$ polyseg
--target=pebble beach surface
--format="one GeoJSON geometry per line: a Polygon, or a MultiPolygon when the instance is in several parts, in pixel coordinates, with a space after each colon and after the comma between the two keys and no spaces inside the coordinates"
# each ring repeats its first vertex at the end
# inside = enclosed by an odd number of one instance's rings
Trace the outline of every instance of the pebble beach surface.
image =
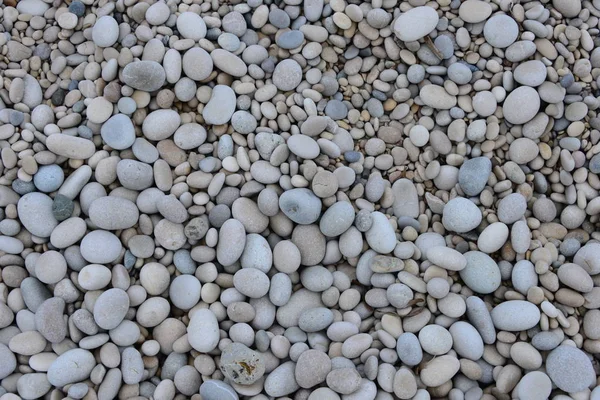
{"type": "Polygon", "coordinates": [[[0,400],[66,399],[241,400],[480,400],[600,400],[600,21],[600,1],[560,0],[253,0],[241,1],[167,0],[0,0],[0,400]]]}

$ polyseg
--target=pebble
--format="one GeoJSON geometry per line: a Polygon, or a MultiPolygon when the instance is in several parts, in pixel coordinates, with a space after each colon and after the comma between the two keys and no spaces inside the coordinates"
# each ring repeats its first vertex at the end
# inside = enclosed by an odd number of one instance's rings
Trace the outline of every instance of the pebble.
{"type": "Polygon", "coordinates": [[[102,47],[109,47],[113,45],[117,42],[119,35],[119,26],[117,22],[112,16],[104,15],[97,20],[93,26],[92,31],[92,39],[95,45],[102,47]]]}
{"type": "Polygon", "coordinates": [[[484,26],[483,32],[486,42],[490,44],[491,46],[499,48],[506,48],[515,42],[518,36],[519,28],[515,20],[506,14],[496,14],[487,20],[484,26]]]}
{"type": "Polygon", "coordinates": [[[461,197],[458,197],[451,200],[444,206],[442,222],[447,229],[460,233],[464,233],[476,228],[481,223],[482,217],[481,212],[473,202],[461,197]]]}
{"type": "Polygon", "coordinates": [[[432,32],[438,23],[439,17],[435,9],[425,6],[421,6],[413,8],[406,12],[400,15],[394,24],[393,28],[395,33],[399,39],[405,42],[411,42],[422,38],[432,32]]]}
{"type": "Polygon", "coordinates": [[[597,349],[600,296],[595,286],[600,267],[600,237],[594,229],[600,209],[596,194],[599,170],[597,102],[600,53],[596,48],[598,3],[562,0],[517,2],[472,0],[355,3],[317,0],[170,3],[165,1],[98,3],[75,0],[64,5],[38,0],[5,0],[2,14],[3,94],[0,101],[0,243],[2,274],[0,294],[0,397],[27,399],[53,397],[113,399],[117,397],[231,399],[299,398],[313,400],[536,398],[596,397],[594,359],[597,349]]]}
{"type": "Polygon", "coordinates": [[[272,80],[274,85],[280,90],[287,91],[295,89],[300,83],[302,79],[302,68],[295,60],[287,59],[278,63],[273,72],[272,80]]]}
{"type": "Polygon", "coordinates": [[[489,159],[485,157],[478,157],[466,161],[460,166],[458,177],[458,181],[461,188],[467,196],[476,196],[480,194],[487,184],[488,179],[492,169],[492,165],[489,159]]]}
{"type": "Polygon", "coordinates": [[[220,368],[224,375],[236,383],[244,385],[251,385],[262,377],[265,372],[265,363],[260,353],[252,350],[240,343],[231,343],[222,353],[220,363],[220,368]]]}
{"type": "Polygon", "coordinates": [[[96,361],[92,353],[83,349],[72,349],[63,353],[53,361],[47,373],[47,378],[50,383],[57,387],[61,387],[71,383],[79,382],[88,378],[96,365],[96,361]]]}
{"type": "Polygon", "coordinates": [[[498,305],[492,310],[491,315],[494,326],[498,329],[517,332],[529,329],[537,325],[540,319],[540,311],[534,304],[521,300],[509,300],[498,305]]]}
{"type": "Polygon", "coordinates": [[[203,399],[210,400],[239,400],[239,396],[231,386],[224,382],[217,380],[206,380],[200,387],[200,394],[203,399]]]}
{"type": "Polygon", "coordinates": [[[546,360],[546,370],[553,383],[560,389],[566,392],[571,393],[578,392],[584,390],[595,383],[595,373],[591,362],[587,355],[582,351],[574,347],[567,345],[561,345],[549,353],[546,360]]]}
{"type": "Polygon", "coordinates": [[[510,92],[504,101],[503,106],[503,113],[506,120],[512,124],[517,125],[523,124],[530,121],[538,112],[540,108],[540,98],[536,90],[527,86],[522,86],[510,92]]]}
{"type": "Polygon", "coordinates": [[[93,310],[94,320],[99,327],[107,330],[116,328],[124,319],[129,307],[130,302],[127,293],[121,289],[113,288],[102,293],[95,302],[93,310]]]}
{"type": "Polygon", "coordinates": [[[235,94],[230,87],[223,85],[218,85],[213,88],[210,100],[203,110],[202,116],[207,124],[220,125],[227,123],[231,118],[235,110],[236,100],[235,94]]]}
{"type": "Polygon", "coordinates": [[[219,327],[217,319],[213,312],[208,309],[200,309],[193,313],[187,328],[188,340],[191,346],[196,350],[204,353],[212,351],[217,345],[219,341],[219,327]]]}
{"type": "Polygon", "coordinates": [[[122,150],[130,148],[133,144],[136,138],[133,124],[130,118],[122,114],[116,114],[108,119],[102,126],[100,133],[106,144],[116,150],[122,150]]]}
{"type": "Polygon", "coordinates": [[[285,191],[279,198],[279,206],[282,212],[290,219],[296,223],[306,225],[311,224],[316,221],[320,217],[322,204],[320,199],[313,194],[310,190],[301,188],[285,191]]]}
{"type": "Polygon", "coordinates": [[[194,41],[198,41],[206,36],[207,31],[207,27],[204,21],[201,16],[193,12],[188,11],[180,14],[177,18],[177,29],[183,38],[187,39],[191,39],[194,41]]]}
{"type": "Polygon", "coordinates": [[[470,23],[479,23],[484,21],[491,15],[492,11],[492,7],[487,2],[479,0],[468,0],[460,4],[459,11],[459,15],[461,19],[465,22],[470,23]]]}
{"type": "Polygon", "coordinates": [[[53,202],[50,197],[41,193],[35,192],[26,194],[18,201],[17,207],[20,221],[27,230],[38,237],[49,237],[53,230],[59,223],[54,217],[52,210],[53,202]]]}
{"type": "Polygon", "coordinates": [[[123,80],[125,84],[135,89],[150,92],[156,91],[161,88],[165,81],[166,77],[165,71],[161,65],[155,61],[147,60],[142,61],[137,61],[127,64],[123,70],[123,80]]]}

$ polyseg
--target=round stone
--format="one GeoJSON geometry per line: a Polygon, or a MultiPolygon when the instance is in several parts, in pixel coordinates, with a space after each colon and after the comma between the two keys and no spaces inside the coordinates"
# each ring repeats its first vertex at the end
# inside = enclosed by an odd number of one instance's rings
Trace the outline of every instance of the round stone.
{"type": "Polygon", "coordinates": [[[301,66],[294,60],[290,59],[286,59],[277,64],[273,73],[272,78],[273,83],[279,90],[286,91],[294,90],[300,83],[303,75],[301,66]]]}
{"type": "Polygon", "coordinates": [[[485,294],[491,293],[497,289],[501,283],[501,279],[500,270],[497,263],[490,257],[486,254],[478,251],[471,251],[464,254],[467,261],[466,267],[459,272],[461,278],[470,289],[478,293],[485,294]]]}
{"type": "Polygon", "coordinates": [[[575,347],[567,345],[561,345],[548,354],[546,361],[546,370],[553,383],[560,389],[568,393],[573,393],[583,391],[595,383],[596,377],[592,364],[588,355],[575,347]]]}
{"type": "Polygon", "coordinates": [[[102,47],[111,47],[117,42],[119,34],[119,26],[116,20],[111,16],[106,15],[99,18],[95,23],[92,29],[92,39],[95,45],[102,47]]]}
{"type": "Polygon", "coordinates": [[[484,26],[483,34],[487,42],[494,47],[501,48],[506,48],[516,41],[519,33],[519,27],[515,20],[506,14],[497,14],[488,19],[484,26]]]}
{"type": "Polygon", "coordinates": [[[426,6],[421,6],[419,7],[415,7],[400,15],[394,24],[393,28],[395,33],[399,39],[406,42],[410,42],[418,40],[424,37],[433,31],[438,24],[439,18],[437,11],[434,8],[426,6]]]}
{"type": "Polygon", "coordinates": [[[43,192],[49,193],[58,190],[62,184],[64,180],[64,173],[61,167],[57,165],[53,164],[40,167],[35,175],[33,180],[36,188],[43,192]]]}
{"type": "Polygon", "coordinates": [[[164,68],[158,62],[147,60],[142,61],[137,61],[127,64],[123,70],[122,76],[125,84],[135,89],[149,92],[153,92],[161,88],[166,79],[166,74],[164,68]]]}
{"type": "Polygon", "coordinates": [[[102,126],[100,133],[101,133],[102,138],[107,145],[116,150],[123,150],[132,146],[136,138],[134,126],[130,118],[123,114],[116,114],[108,119],[102,126]]]}
{"type": "Polygon", "coordinates": [[[443,213],[442,222],[445,228],[452,231],[460,233],[464,233],[474,229],[481,223],[482,217],[481,211],[479,209],[475,204],[467,199],[460,197],[456,197],[448,202],[443,209],[443,213]]]}
{"type": "Polygon", "coordinates": [[[540,109],[540,98],[536,90],[527,86],[522,86],[510,92],[504,101],[503,106],[503,113],[506,120],[512,124],[517,125],[523,124],[533,119],[540,109]]]}

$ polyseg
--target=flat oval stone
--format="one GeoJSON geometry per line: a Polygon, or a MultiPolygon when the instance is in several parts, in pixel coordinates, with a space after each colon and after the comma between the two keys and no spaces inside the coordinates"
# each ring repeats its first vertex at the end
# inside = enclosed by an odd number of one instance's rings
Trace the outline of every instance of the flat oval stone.
{"type": "Polygon", "coordinates": [[[135,141],[135,130],[132,122],[130,118],[123,114],[116,114],[110,118],[102,125],[101,132],[102,138],[107,145],[117,150],[123,150],[132,146],[135,141]]]}
{"type": "Polygon", "coordinates": [[[537,325],[540,319],[540,311],[537,306],[527,301],[519,300],[509,300],[498,305],[492,310],[491,314],[492,320],[496,329],[517,332],[530,329],[537,325]]]}
{"type": "Polygon", "coordinates": [[[456,357],[448,355],[444,355],[435,358],[428,362],[420,371],[420,377],[423,384],[429,387],[437,387],[450,380],[460,370],[460,362],[456,357]]]}
{"type": "Polygon", "coordinates": [[[597,275],[600,271],[600,243],[594,242],[588,242],[585,246],[581,247],[574,256],[573,261],[576,264],[580,266],[585,270],[591,275],[597,275]]]}
{"type": "Polygon", "coordinates": [[[18,214],[21,222],[25,228],[34,235],[42,238],[49,237],[54,229],[59,223],[54,217],[52,210],[53,201],[50,197],[42,193],[36,192],[32,193],[28,193],[22,196],[17,205],[18,214]]]}
{"type": "Polygon", "coordinates": [[[338,236],[345,232],[354,222],[355,214],[354,209],[350,203],[345,201],[340,201],[328,208],[321,218],[320,223],[320,230],[325,236],[332,237],[338,236]]]}
{"type": "Polygon", "coordinates": [[[393,29],[399,39],[406,42],[410,42],[418,40],[424,37],[433,31],[437,25],[439,18],[436,10],[431,7],[425,6],[418,7],[415,7],[400,15],[394,24],[393,29]]]}
{"type": "Polygon", "coordinates": [[[458,177],[458,181],[461,188],[467,196],[475,196],[480,194],[486,186],[492,167],[491,161],[486,157],[477,157],[466,161],[460,166],[458,177]]]}
{"type": "Polygon", "coordinates": [[[527,86],[521,86],[509,93],[503,104],[503,113],[506,120],[512,124],[518,125],[523,124],[533,119],[540,109],[540,97],[535,89],[527,86]]]}
{"type": "Polygon", "coordinates": [[[392,191],[394,195],[394,201],[393,205],[394,215],[399,218],[404,216],[413,218],[417,218],[419,215],[419,199],[416,187],[409,179],[403,178],[394,182],[392,186],[392,191]]]}
{"type": "Polygon", "coordinates": [[[43,302],[37,310],[35,314],[35,324],[36,328],[42,335],[47,340],[52,343],[59,343],[64,340],[67,334],[67,326],[64,321],[63,316],[65,306],[65,302],[62,298],[54,297],[43,302]]]}
{"type": "Polygon", "coordinates": [[[213,70],[213,60],[207,51],[198,47],[194,47],[185,52],[182,59],[182,67],[185,74],[194,81],[202,81],[209,77],[213,70]]]}
{"type": "Polygon", "coordinates": [[[483,33],[487,42],[494,47],[501,48],[506,48],[515,42],[519,33],[519,27],[515,20],[506,14],[497,14],[486,21],[483,33]]]}
{"type": "Polygon", "coordinates": [[[567,345],[561,345],[548,354],[546,361],[546,370],[553,383],[560,389],[568,393],[573,393],[583,391],[595,383],[596,375],[593,366],[587,354],[575,347],[567,345]]]}
{"type": "Polygon", "coordinates": [[[464,233],[476,228],[481,223],[482,217],[481,211],[479,209],[474,203],[467,199],[460,197],[456,197],[448,202],[444,207],[443,212],[442,222],[445,228],[459,233],[464,233]]]}
{"type": "Polygon", "coordinates": [[[299,47],[303,43],[304,39],[304,35],[301,31],[297,30],[292,30],[283,33],[276,37],[276,41],[277,45],[283,49],[293,49],[299,47]]]}
{"type": "Polygon", "coordinates": [[[102,47],[111,47],[117,42],[119,34],[119,27],[117,21],[111,16],[105,15],[97,19],[92,29],[92,39],[95,45],[102,47]]]}
{"type": "Polygon", "coordinates": [[[226,347],[221,354],[220,363],[219,367],[225,376],[236,383],[244,385],[251,385],[262,377],[265,372],[265,363],[260,353],[252,350],[243,344],[234,342],[226,347]]]}
{"type": "Polygon", "coordinates": [[[514,79],[521,84],[531,87],[535,87],[541,85],[545,81],[547,73],[545,64],[538,60],[531,60],[522,63],[518,65],[515,69],[513,73],[514,79]]]}
{"type": "Polygon", "coordinates": [[[401,361],[405,364],[411,366],[417,365],[422,361],[423,357],[422,349],[418,339],[416,335],[410,332],[406,332],[401,334],[398,338],[397,343],[396,350],[401,361]]]}
{"type": "Polygon", "coordinates": [[[305,135],[300,134],[290,136],[287,142],[287,146],[291,152],[299,157],[306,159],[313,159],[319,156],[320,152],[319,146],[315,140],[310,137],[305,135]]]}
{"type": "Polygon", "coordinates": [[[236,104],[236,97],[234,91],[229,86],[223,85],[217,85],[213,88],[210,100],[203,109],[202,116],[207,124],[220,125],[229,122],[235,110],[236,104]]]}
{"type": "Polygon", "coordinates": [[[303,75],[301,66],[293,59],[285,59],[277,64],[273,73],[272,78],[273,83],[279,90],[288,91],[295,89],[300,84],[303,75]]]}
{"type": "Polygon", "coordinates": [[[156,110],[147,115],[142,125],[142,132],[147,139],[154,141],[158,141],[166,139],[172,136],[179,126],[181,122],[181,119],[179,113],[173,110],[156,110]]]}
{"type": "Polygon", "coordinates": [[[215,66],[224,72],[234,77],[243,77],[247,72],[247,67],[243,60],[234,54],[222,49],[214,49],[210,54],[211,57],[215,66]]]}
{"type": "Polygon", "coordinates": [[[106,196],[96,199],[91,203],[88,214],[93,223],[99,228],[107,230],[115,230],[126,229],[134,226],[138,222],[139,212],[137,206],[131,201],[124,198],[113,196],[106,196]]]}
{"type": "Polygon", "coordinates": [[[318,220],[321,214],[322,201],[309,190],[304,188],[295,188],[297,189],[286,190],[279,198],[279,207],[284,214],[293,221],[299,224],[308,225],[318,220]]]}
{"type": "Polygon", "coordinates": [[[206,24],[200,15],[193,12],[188,11],[180,14],[177,19],[177,29],[179,33],[183,38],[190,39],[197,41],[205,37],[207,30],[206,24]]]}
{"type": "Polygon", "coordinates": [[[435,246],[427,250],[426,256],[429,261],[434,264],[448,270],[455,271],[460,271],[464,269],[467,265],[467,261],[464,255],[457,251],[453,249],[449,248],[445,246],[435,246]]]}
{"type": "Polygon", "coordinates": [[[192,314],[189,324],[187,328],[188,340],[191,346],[196,350],[203,353],[209,352],[215,349],[220,339],[219,332],[219,326],[217,318],[211,310],[207,309],[199,309],[192,314]]]}
{"type": "Polygon", "coordinates": [[[501,277],[500,270],[496,262],[486,254],[478,251],[471,251],[464,254],[467,261],[467,264],[465,268],[459,272],[461,278],[470,289],[478,293],[485,294],[491,293],[499,287],[501,282],[501,277]]]}
{"type": "Polygon", "coordinates": [[[94,305],[93,314],[95,322],[100,328],[109,330],[117,327],[123,320],[129,309],[130,302],[129,297],[124,290],[116,288],[112,288],[103,292],[97,299],[94,305]]]}
{"type": "Polygon", "coordinates": [[[121,242],[118,237],[110,232],[102,230],[96,230],[90,232],[82,239],[80,249],[82,257],[90,263],[103,264],[107,264],[116,260],[120,255],[122,248],[121,242]]]}
{"type": "Polygon", "coordinates": [[[65,352],[58,357],[51,365],[48,371],[47,376],[48,381],[53,385],[57,387],[62,387],[68,384],[82,381],[88,378],[96,364],[96,361],[92,353],[83,349],[73,349],[65,352]]]}
{"type": "Polygon", "coordinates": [[[52,152],[57,155],[73,159],[89,159],[95,152],[95,146],[92,141],[78,137],[55,133],[49,136],[46,140],[46,147],[52,152]]]}
{"type": "Polygon", "coordinates": [[[126,65],[122,73],[123,82],[127,85],[135,89],[149,92],[153,92],[161,88],[165,82],[166,78],[166,74],[164,69],[158,62],[146,60],[132,62],[126,65]]]}
{"type": "Polygon", "coordinates": [[[242,223],[235,219],[228,219],[221,227],[219,234],[219,240],[217,245],[216,254],[217,260],[224,266],[229,266],[236,262],[242,256],[246,241],[246,232],[242,223]]]}
{"type": "MultiPolygon", "coordinates": [[[[456,96],[451,95],[441,86],[430,84],[422,87],[419,93],[419,97],[424,104],[435,109],[448,110],[457,105],[457,100],[456,96]]],[[[428,6],[423,8],[429,8],[428,6]]]]}
{"type": "Polygon", "coordinates": [[[374,212],[371,214],[373,221],[373,223],[371,227],[365,234],[366,241],[372,249],[381,254],[386,254],[393,251],[397,242],[395,233],[387,217],[382,212],[374,212]]]}
{"type": "Polygon", "coordinates": [[[0,379],[3,379],[13,373],[17,365],[16,358],[13,352],[4,344],[0,342],[0,356],[3,361],[0,364],[0,379]]]}
{"type": "Polygon", "coordinates": [[[492,13],[492,8],[490,4],[484,1],[476,0],[468,0],[460,4],[459,11],[459,15],[462,20],[468,23],[477,23],[485,21],[492,13]]]}
{"type": "Polygon", "coordinates": [[[239,398],[238,394],[231,386],[224,382],[217,380],[206,380],[200,387],[199,392],[203,400],[238,400],[239,398]]]}

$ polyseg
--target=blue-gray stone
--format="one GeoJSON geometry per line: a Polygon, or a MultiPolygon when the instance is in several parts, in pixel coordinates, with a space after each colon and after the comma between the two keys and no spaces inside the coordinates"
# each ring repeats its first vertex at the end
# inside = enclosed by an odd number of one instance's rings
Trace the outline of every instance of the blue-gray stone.
{"type": "Polygon", "coordinates": [[[82,2],[78,1],[73,1],[69,6],[68,8],[69,12],[73,13],[74,14],[78,17],[82,17],[85,13],[85,6],[82,2]]]}
{"type": "Polygon", "coordinates": [[[485,187],[492,168],[491,161],[485,157],[478,157],[465,161],[459,170],[458,180],[460,186],[466,195],[471,196],[477,196],[485,187]]]}
{"type": "Polygon", "coordinates": [[[78,83],[80,82],[76,80],[72,80],[69,82],[68,89],[69,91],[74,90],[78,88],[78,83]]]}
{"type": "Polygon", "coordinates": [[[564,88],[569,88],[575,81],[575,79],[572,73],[568,73],[567,75],[563,76],[560,80],[560,85],[564,88]]]}
{"type": "Polygon", "coordinates": [[[92,139],[93,135],[93,134],[92,130],[88,127],[84,125],[82,125],[77,128],[78,135],[83,138],[88,139],[92,139]]]}
{"type": "Polygon", "coordinates": [[[276,40],[276,43],[280,48],[285,49],[292,49],[296,48],[300,46],[304,40],[304,35],[302,31],[296,30],[292,30],[279,35],[276,40]]]}
{"type": "Polygon", "coordinates": [[[15,179],[12,183],[12,189],[17,193],[21,195],[23,195],[36,191],[36,188],[33,182],[34,181],[27,182],[19,179],[15,179]]]}
{"type": "Polygon", "coordinates": [[[450,109],[450,116],[454,119],[460,119],[464,118],[465,114],[464,110],[458,107],[454,107],[450,109]]]}
{"type": "Polygon", "coordinates": [[[593,173],[597,174],[600,173],[600,153],[595,155],[590,159],[589,166],[589,170],[593,173]]]}
{"type": "Polygon", "coordinates": [[[130,250],[125,251],[124,260],[123,266],[124,265],[126,269],[130,270],[135,264],[137,260],[137,257],[133,255],[130,251],[130,250]]]}
{"type": "Polygon", "coordinates": [[[178,271],[179,271],[183,274],[194,274],[196,270],[196,265],[195,261],[191,257],[191,253],[187,250],[177,250],[174,255],[173,262],[178,271]]]}
{"type": "Polygon", "coordinates": [[[23,123],[24,119],[24,115],[22,112],[13,110],[9,115],[9,121],[11,125],[15,126],[19,126],[23,123]]]}
{"type": "Polygon", "coordinates": [[[283,10],[277,8],[273,8],[269,14],[269,22],[276,27],[280,29],[283,29],[288,27],[290,23],[290,18],[288,14],[283,10]]]}
{"type": "Polygon", "coordinates": [[[349,151],[344,153],[344,157],[347,162],[352,163],[357,162],[359,161],[361,157],[361,153],[356,151],[349,151]]]}
{"type": "Polygon", "coordinates": [[[40,59],[44,60],[44,61],[49,59],[50,57],[51,51],[50,46],[46,43],[41,43],[35,47],[33,51],[33,55],[36,56],[40,57],[40,59]]]}
{"type": "Polygon", "coordinates": [[[200,387],[200,394],[203,400],[238,400],[239,398],[236,392],[231,386],[224,382],[216,380],[208,380],[203,383],[200,387]]]}
{"type": "Polygon", "coordinates": [[[52,208],[52,212],[56,220],[60,222],[70,218],[72,214],[74,209],[74,205],[73,201],[69,198],[61,194],[57,194],[54,198],[52,208]]]}
{"type": "Polygon", "coordinates": [[[73,105],[72,110],[77,113],[81,113],[84,110],[85,106],[85,105],[83,101],[78,101],[73,105]]]}
{"type": "Polygon", "coordinates": [[[447,35],[439,35],[434,42],[435,47],[438,49],[443,56],[444,59],[450,59],[454,54],[454,46],[451,38],[447,35]]]}
{"type": "Polygon", "coordinates": [[[33,181],[36,187],[41,191],[46,193],[50,193],[55,191],[60,188],[64,180],[64,173],[61,167],[57,165],[47,165],[39,168],[37,173],[34,176],[33,181]]]}
{"type": "Polygon", "coordinates": [[[384,112],[383,103],[382,105],[381,101],[375,98],[372,98],[367,101],[366,106],[367,110],[372,117],[380,118],[379,117],[383,116],[384,112]]]}
{"type": "Polygon", "coordinates": [[[580,248],[581,246],[580,242],[576,239],[572,237],[566,239],[561,243],[560,248],[560,253],[564,255],[566,257],[570,257],[575,255],[580,248]]]}
{"type": "Polygon", "coordinates": [[[345,104],[341,101],[337,100],[328,101],[324,111],[326,115],[335,120],[338,120],[346,118],[348,113],[348,109],[345,104]]]}

